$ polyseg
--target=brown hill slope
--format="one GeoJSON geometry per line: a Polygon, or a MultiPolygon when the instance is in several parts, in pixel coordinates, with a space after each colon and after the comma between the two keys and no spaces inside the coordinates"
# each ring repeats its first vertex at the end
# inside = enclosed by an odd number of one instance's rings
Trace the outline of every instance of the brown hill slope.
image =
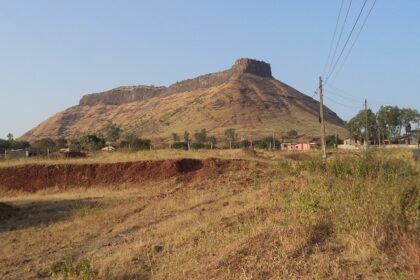
{"type": "MultiPolygon", "coordinates": [[[[122,127],[125,131],[155,140],[162,139],[169,139],[173,132],[180,134],[187,130],[191,132],[205,128],[213,135],[221,136],[226,128],[236,128],[240,136],[246,138],[255,138],[269,135],[273,129],[279,134],[291,129],[314,136],[319,135],[320,130],[318,120],[319,102],[272,77],[270,65],[264,62],[248,59],[238,59],[231,69],[206,75],[176,83],[168,87],[138,86],[121,87],[102,93],[96,93],[83,96],[78,106],[73,106],[51,117],[23,135],[22,139],[31,140],[47,137],[55,138],[61,136],[70,137],[84,133],[96,131],[108,121],[113,121],[122,127]]],[[[332,133],[337,132],[344,137],[343,121],[330,109],[326,108],[327,132],[332,133]]]]}

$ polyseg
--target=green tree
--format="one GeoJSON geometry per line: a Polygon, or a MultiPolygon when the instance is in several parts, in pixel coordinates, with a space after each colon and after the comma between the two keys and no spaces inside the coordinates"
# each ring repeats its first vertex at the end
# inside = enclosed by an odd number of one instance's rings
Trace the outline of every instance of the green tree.
{"type": "Polygon", "coordinates": [[[237,136],[236,131],[234,128],[230,128],[224,131],[226,132],[224,133],[226,142],[229,146],[231,149],[233,144],[234,145],[235,144],[237,140],[237,136]]]}
{"type": "Polygon", "coordinates": [[[41,153],[46,154],[46,153],[55,151],[57,148],[56,143],[53,139],[49,138],[43,138],[38,140],[37,140],[32,143],[31,147],[40,151],[41,153]]]}
{"type": "Polygon", "coordinates": [[[7,136],[6,135],[8,141],[13,141],[14,139],[14,137],[12,133],[8,133],[7,136]]]}
{"type": "Polygon", "coordinates": [[[133,134],[130,134],[125,137],[125,138],[120,144],[121,147],[128,148],[132,150],[146,150],[150,149],[151,141],[148,139],[144,139],[140,138],[133,134]]]}
{"type": "Polygon", "coordinates": [[[10,143],[8,140],[0,139],[0,148],[5,149],[10,149],[11,144],[10,143]]]}
{"type": "Polygon", "coordinates": [[[75,152],[80,152],[82,149],[81,143],[80,143],[79,139],[75,138],[71,139],[70,138],[69,144],[68,146],[70,151],[75,152]]]}
{"type": "Polygon", "coordinates": [[[110,121],[109,121],[99,130],[100,134],[101,137],[110,142],[114,142],[119,140],[122,132],[122,129],[114,123],[110,121]]]}
{"type": "Polygon", "coordinates": [[[213,146],[217,144],[217,138],[215,136],[211,136],[208,138],[208,142],[213,145],[213,146]]]}
{"type": "Polygon", "coordinates": [[[190,133],[187,131],[185,131],[184,134],[184,142],[189,143],[190,141],[190,133]]]}
{"type": "Polygon", "coordinates": [[[293,130],[289,130],[287,133],[288,138],[292,138],[293,139],[297,137],[298,136],[298,132],[296,130],[292,129],[293,130]]]}
{"type": "Polygon", "coordinates": [[[382,126],[381,129],[385,129],[386,133],[394,139],[394,140],[397,139],[400,134],[402,126],[401,116],[401,112],[398,106],[381,106],[377,113],[379,121],[379,124],[382,126]]]}
{"type": "Polygon", "coordinates": [[[13,140],[8,142],[10,142],[10,148],[13,149],[25,149],[30,147],[30,143],[27,141],[19,141],[13,140]]]}
{"type": "Polygon", "coordinates": [[[197,142],[197,143],[204,144],[207,140],[207,133],[206,129],[201,129],[200,131],[196,131],[194,134],[194,137],[197,142]]]}
{"type": "Polygon", "coordinates": [[[65,137],[61,137],[56,140],[56,145],[58,149],[66,148],[68,147],[68,143],[67,139],[63,138],[65,137]]]}
{"type": "Polygon", "coordinates": [[[80,144],[82,149],[90,151],[93,151],[98,150],[105,146],[105,140],[102,138],[101,138],[94,134],[88,134],[81,136],[79,139],[80,144]]]}
{"type": "Polygon", "coordinates": [[[180,138],[178,134],[176,133],[172,133],[172,138],[174,143],[181,141],[180,140],[180,138]]]}
{"type": "Polygon", "coordinates": [[[412,124],[416,123],[419,118],[419,113],[417,110],[409,108],[402,108],[401,110],[400,108],[400,113],[401,123],[404,128],[406,133],[410,133],[411,132],[412,124]]]}
{"type": "MultiPolygon", "coordinates": [[[[367,140],[365,139],[366,125],[366,114],[365,110],[360,110],[358,114],[349,121],[346,125],[346,127],[350,134],[354,137],[356,137],[361,140],[362,139],[367,140]]],[[[368,120],[368,124],[369,140],[374,139],[372,140],[377,140],[377,136],[376,115],[372,112],[371,108],[367,110],[368,120]]]]}

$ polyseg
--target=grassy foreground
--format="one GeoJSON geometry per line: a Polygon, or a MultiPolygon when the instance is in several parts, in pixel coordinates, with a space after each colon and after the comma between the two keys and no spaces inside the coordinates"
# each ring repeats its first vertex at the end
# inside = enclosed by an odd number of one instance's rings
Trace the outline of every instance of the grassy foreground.
{"type": "MultiPolygon", "coordinates": [[[[0,222],[0,279],[52,278],[97,279],[417,279],[420,275],[420,163],[414,161],[407,150],[387,150],[364,153],[337,152],[330,155],[326,170],[319,161],[318,153],[259,153],[255,156],[241,151],[195,152],[190,152],[187,156],[199,158],[211,156],[248,159],[252,161],[264,161],[268,165],[241,171],[227,171],[221,175],[187,183],[173,179],[131,186],[97,187],[86,189],[75,188],[66,190],[50,189],[33,194],[19,193],[4,193],[0,201],[17,212],[11,217],[0,222]]],[[[154,154],[132,156],[129,160],[182,157],[186,154],[166,154],[158,151],[154,154]]],[[[126,158],[115,154],[98,161],[105,162],[117,162],[126,158]]]]}

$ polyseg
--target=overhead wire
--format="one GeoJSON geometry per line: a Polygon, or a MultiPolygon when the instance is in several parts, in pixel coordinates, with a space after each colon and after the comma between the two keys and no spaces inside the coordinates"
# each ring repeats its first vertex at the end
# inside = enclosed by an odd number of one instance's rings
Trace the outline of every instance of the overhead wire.
{"type": "Polygon", "coordinates": [[[352,44],[343,61],[343,62],[338,69],[336,73],[336,76],[340,73],[342,69],[354,47],[361,33],[364,28],[369,17],[377,1],[378,0],[374,0],[374,1],[361,26],[352,44]]]}
{"type": "Polygon", "coordinates": [[[331,54],[333,45],[336,37],[338,24],[339,24],[342,10],[344,2],[344,0],[342,0],[341,3],[338,16],[336,22],[333,34],[330,45],[328,54],[327,59],[325,64],[323,73],[326,74],[327,67],[330,61],[330,57],[333,61],[333,58],[331,58],[331,54]]]}
{"type": "Polygon", "coordinates": [[[346,104],[342,103],[338,101],[337,101],[329,96],[328,95],[324,95],[324,96],[326,99],[331,101],[332,102],[347,108],[352,109],[359,109],[362,107],[346,104]]]}
{"type": "Polygon", "coordinates": [[[329,73],[333,64],[334,59],[337,52],[337,50],[340,44],[341,39],[348,17],[352,4],[352,0],[351,0],[347,9],[346,15],[342,25],[341,28],[339,36],[335,47],[333,55],[331,59],[331,62],[328,69],[327,73],[329,73]]]}
{"type": "Polygon", "coordinates": [[[359,12],[355,22],[353,25],[353,26],[341,51],[340,54],[337,59],[328,75],[327,75],[325,83],[327,83],[327,82],[334,72],[334,71],[344,52],[350,39],[361,16],[366,5],[367,1],[368,0],[365,0],[362,7],[359,12]]]}

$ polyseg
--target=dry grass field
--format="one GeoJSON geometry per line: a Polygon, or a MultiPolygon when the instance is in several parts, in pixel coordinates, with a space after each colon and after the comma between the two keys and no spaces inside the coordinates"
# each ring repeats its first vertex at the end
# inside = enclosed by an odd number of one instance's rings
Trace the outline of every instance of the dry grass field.
{"type": "Polygon", "coordinates": [[[3,190],[0,197],[0,279],[234,279],[417,279],[420,275],[420,163],[413,160],[409,150],[395,150],[360,152],[330,152],[326,170],[320,163],[318,153],[249,152],[240,150],[200,151],[189,152],[159,150],[150,152],[98,154],[85,159],[60,160],[40,159],[0,162],[1,169],[32,164],[69,164],[110,163],[146,160],[196,158],[242,159],[244,161],[233,161],[222,170],[186,177],[155,178],[140,183],[84,186],[54,186],[34,192],[3,190]]]}

